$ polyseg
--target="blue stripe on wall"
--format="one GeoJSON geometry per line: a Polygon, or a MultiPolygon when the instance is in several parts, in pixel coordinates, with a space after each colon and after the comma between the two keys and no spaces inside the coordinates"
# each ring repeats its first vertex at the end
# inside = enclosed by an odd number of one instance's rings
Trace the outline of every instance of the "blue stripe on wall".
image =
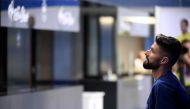
{"type": "Polygon", "coordinates": [[[151,7],[156,6],[190,6],[190,1],[188,0],[88,0],[86,1],[90,1],[99,3],[112,5],[117,6],[153,6],[151,7]]]}

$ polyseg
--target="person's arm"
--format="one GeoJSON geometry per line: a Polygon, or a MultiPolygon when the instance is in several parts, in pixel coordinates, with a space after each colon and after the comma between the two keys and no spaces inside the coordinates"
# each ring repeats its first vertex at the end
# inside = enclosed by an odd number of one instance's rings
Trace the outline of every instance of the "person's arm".
{"type": "Polygon", "coordinates": [[[158,84],[155,86],[154,94],[155,92],[154,96],[155,94],[155,109],[176,109],[176,104],[175,97],[174,93],[172,89],[166,85],[162,83],[158,84]]]}

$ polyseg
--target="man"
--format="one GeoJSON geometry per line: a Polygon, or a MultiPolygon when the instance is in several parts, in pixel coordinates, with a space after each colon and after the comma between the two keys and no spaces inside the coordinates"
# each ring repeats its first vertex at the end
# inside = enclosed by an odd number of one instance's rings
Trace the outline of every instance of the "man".
{"type": "Polygon", "coordinates": [[[181,49],[182,47],[180,43],[177,39],[160,34],[156,36],[156,39],[150,49],[145,52],[146,58],[146,59],[143,64],[144,69],[150,69],[152,70],[152,74],[155,80],[155,82],[153,86],[147,102],[147,109],[190,109],[190,108],[186,107],[190,104],[188,104],[188,95],[183,87],[178,80],[173,74],[171,71],[172,67],[176,62],[180,55],[181,49]]]}
{"type": "Polygon", "coordinates": [[[186,64],[190,65],[190,40],[184,40],[182,43],[182,47],[183,45],[186,50],[186,54],[185,52],[182,56],[182,58],[186,64]]]}
{"type": "Polygon", "coordinates": [[[178,39],[181,43],[182,42],[185,40],[190,40],[190,33],[188,31],[188,24],[189,26],[188,21],[187,19],[182,19],[180,23],[182,35],[178,37],[178,39]]]}
{"type": "Polygon", "coordinates": [[[183,51],[182,49],[181,55],[178,61],[178,68],[177,73],[179,74],[179,78],[181,82],[182,84],[183,82],[183,85],[187,87],[188,86],[189,88],[190,84],[190,40],[184,40],[183,42],[182,40],[183,51]]]}

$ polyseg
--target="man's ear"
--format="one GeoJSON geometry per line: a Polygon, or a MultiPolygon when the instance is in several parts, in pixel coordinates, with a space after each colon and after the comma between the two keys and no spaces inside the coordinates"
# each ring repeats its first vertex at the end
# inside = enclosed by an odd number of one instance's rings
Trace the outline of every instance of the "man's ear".
{"type": "Polygon", "coordinates": [[[169,58],[167,57],[163,57],[161,61],[161,64],[167,64],[169,62],[169,58]]]}

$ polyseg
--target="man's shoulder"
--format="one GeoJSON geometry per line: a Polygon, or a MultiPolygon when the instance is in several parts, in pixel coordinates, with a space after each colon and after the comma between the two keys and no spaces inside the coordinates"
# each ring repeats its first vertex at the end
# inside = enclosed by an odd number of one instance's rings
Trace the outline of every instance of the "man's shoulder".
{"type": "Polygon", "coordinates": [[[154,85],[154,88],[156,88],[156,90],[177,90],[175,89],[180,86],[177,85],[181,85],[177,83],[179,82],[173,77],[171,76],[169,77],[162,78],[156,81],[154,85]]]}
{"type": "Polygon", "coordinates": [[[157,90],[168,89],[166,88],[171,86],[165,81],[161,80],[157,80],[154,85],[153,88],[157,90]]]}
{"type": "Polygon", "coordinates": [[[167,81],[161,80],[157,80],[154,85],[154,87],[162,87],[169,84],[167,81]]]}

